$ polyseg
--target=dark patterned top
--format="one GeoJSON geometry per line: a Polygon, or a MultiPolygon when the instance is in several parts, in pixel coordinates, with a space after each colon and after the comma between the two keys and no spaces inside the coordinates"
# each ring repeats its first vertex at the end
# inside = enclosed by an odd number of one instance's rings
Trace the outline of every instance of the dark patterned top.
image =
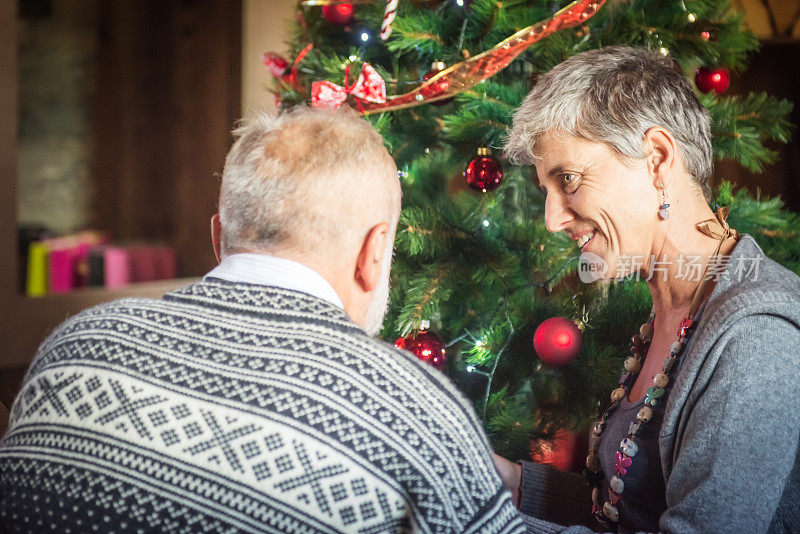
{"type": "MultiPolygon", "coordinates": [[[[617,505],[619,513],[618,533],[647,532],[658,532],[658,520],[667,508],[665,497],[665,486],[658,447],[658,432],[663,419],[663,410],[655,410],[652,420],[640,428],[636,435],[638,451],[626,473],[622,479],[625,485],[623,498],[617,505]]],[[[619,450],[622,439],[627,438],[630,424],[637,422],[637,413],[644,404],[644,398],[632,403],[626,397],[608,419],[602,436],[599,454],[602,470],[605,475],[603,485],[603,496],[608,495],[610,477],[614,476],[614,455],[619,450]]]]}
{"type": "Polygon", "coordinates": [[[417,532],[490,533],[523,532],[522,523],[492,463],[488,441],[470,405],[445,377],[408,354],[369,336],[348,319],[343,310],[302,292],[208,279],[157,299],[125,299],[89,309],[62,324],[40,347],[12,409],[9,430],[0,443],[0,524],[15,532],[111,532],[417,532]]]}

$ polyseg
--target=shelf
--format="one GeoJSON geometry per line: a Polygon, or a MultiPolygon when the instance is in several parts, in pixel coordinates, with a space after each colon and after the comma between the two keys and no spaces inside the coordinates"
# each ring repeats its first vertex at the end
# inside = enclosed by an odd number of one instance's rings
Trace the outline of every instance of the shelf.
{"type": "Polygon", "coordinates": [[[112,289],[100,287],[89,287],[63,293],[49,294],[38,297],[29,297],[25,295],[20,295],[24,299],[30,301],[33,306],[52,304],[56,305],[62,301],[86,302],[89,306],[99,302],[105,302],[127,297],[160,297],[164,292],[196,282],[199,278],[179,278],[136,283],[112,289]]]}

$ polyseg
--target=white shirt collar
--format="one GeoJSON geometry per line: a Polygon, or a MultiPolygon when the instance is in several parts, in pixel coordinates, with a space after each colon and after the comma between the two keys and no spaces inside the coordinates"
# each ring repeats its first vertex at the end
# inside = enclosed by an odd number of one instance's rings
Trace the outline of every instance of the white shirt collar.
{"type": "Polygon", "coordinates": [[[303,292],[324,300],[343,309],[343,303],[329,282],[314,270],[300,263],[290,260],[264,254],[246,253],[238,253],[224,257],[218,266],[209,272],[206,276],[233,282],[256,284],[276,287],[303,292]]]}

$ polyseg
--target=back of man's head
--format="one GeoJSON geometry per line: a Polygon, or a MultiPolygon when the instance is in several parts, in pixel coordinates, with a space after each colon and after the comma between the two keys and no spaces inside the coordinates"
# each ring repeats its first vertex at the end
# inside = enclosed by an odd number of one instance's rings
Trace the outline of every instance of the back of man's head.
{"type": "Polygon", "coordinates": [[[325,257],[330,262],[344,264],[351,260],[370,228],[381,222],[395,225],[400,209],[400,195],[396,166],[383,144],[382,137],[360,116],[350,109],[322,110],[299,107],[279,115],[262,112],[244,120],[234,133],[237,138],[227,157],[222,179],[220,199],[221,245],[222,256],[240,252],[280,253],[307,258],[325,257]]]}

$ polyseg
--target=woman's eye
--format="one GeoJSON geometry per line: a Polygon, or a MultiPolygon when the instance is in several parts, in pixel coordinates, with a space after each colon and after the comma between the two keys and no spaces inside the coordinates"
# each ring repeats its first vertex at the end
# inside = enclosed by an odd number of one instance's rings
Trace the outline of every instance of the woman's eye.
{"type": "Polygon", "coordinates": [[[562,174],[562,180],[565,187],[568,187],[572,185],[576,182],[577,182],[578,176],[576,173],[566,173],[562,174]]]}

